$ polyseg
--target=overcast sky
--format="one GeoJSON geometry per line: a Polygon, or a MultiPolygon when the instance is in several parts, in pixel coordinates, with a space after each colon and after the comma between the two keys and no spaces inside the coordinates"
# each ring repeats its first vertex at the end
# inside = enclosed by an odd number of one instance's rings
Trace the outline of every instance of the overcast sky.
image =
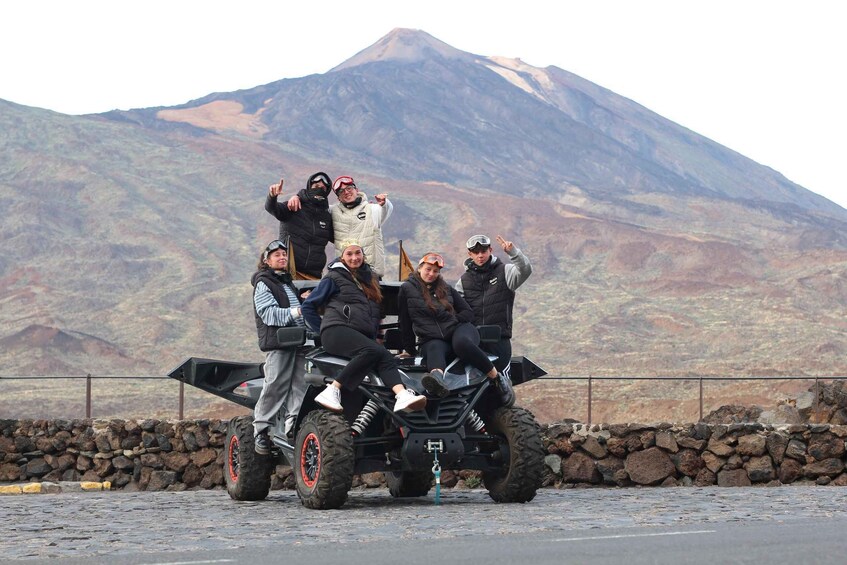
{"type": "Polygon", "coordinates": [[[641,1],[586,1],[526,0],[508,2],[459,0],[326,2],[290,1],[149,0],[141,2],[107,0],[58,1],[14,0],[0,3],[0,99],[72,114],[183,103],[210,93],[248,88],[281,79],[326,72],[398,27],[421,29],[458,49],[480,55],[513,57],[538,67],[554,65],[588,79],[784,174],[787,178],[847,208],[847,188],[841,163],[845,159],[847,123],[844,59],[847,52],[844,11],[838,2],[790,2],[781,0],[641,1]]]}

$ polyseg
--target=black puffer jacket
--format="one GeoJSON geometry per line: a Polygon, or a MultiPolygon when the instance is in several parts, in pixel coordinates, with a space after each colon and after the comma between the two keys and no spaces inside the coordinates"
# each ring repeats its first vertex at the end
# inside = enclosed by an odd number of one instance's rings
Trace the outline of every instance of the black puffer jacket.
{"type": "Polygon", "coordinates": [[[298,192],[302,208],[294,213],[287,208],[287,199],[278,203],[278,198],[268,195],[265,204],[265,209],[280,221],[279,232],[280,239],[285,241],[290,237],[289,255],[293,253],[297,271],[319,279],[326,262],[325,246],[334,239],[332,219],[329,209],[327,197],[331,189],[331,182],[325,173],[314,173],[307,182],[306,188],[298,192]],[[310,194],[308,189],[312,181],[319,177],[323,177],[325,183],[329,183],[325,194],[310,194]]]}
{"type": "Polygon", "coordinates": [[[492,260],[481,266],[477,266],[471,259],[465,261],[466,271],[461,278],[464,297],[475,313],[474,321],[475,325],[498,325],[501,329],[501,338],[510,338],[512,334],[512,313],[515,297],[515,292],[507,287],[504,262],[492,260]]]}
{"type": "MultiPolygon", "coordinates": [[[[382,316],[379,304],[368,299],[357,283],[350,272],[340,261],[331,263],[325,276],[330,279],[338,290],[328,301],[325,306],[325,310],[320,327],[321,332],[335,326],[345,326],[353,328],[371,339],[376,337],[382,316]]],[[[358,270],[364,281],[369,281],[373,275],[366,263],[365,264],[358,270]]]]}
{"type": "Polygon", "coordinates": [[[430,287],[426,285],[426,292],[430,293],[434,310],[428,306],[422,294],[425,285],[417,276],[412,275],[401,286],[398,294],[399,324],[404,350],[413,355],[416,351],[415,339],[417,336],[421,344],[433,339],[450,340],[455,329],[460,323],[473,321],[473,312],[463,297],[453,288],[448,286],[449,291],[445,298],[453,308],[453,313],[447,307],[438,301],[430,287]]]}

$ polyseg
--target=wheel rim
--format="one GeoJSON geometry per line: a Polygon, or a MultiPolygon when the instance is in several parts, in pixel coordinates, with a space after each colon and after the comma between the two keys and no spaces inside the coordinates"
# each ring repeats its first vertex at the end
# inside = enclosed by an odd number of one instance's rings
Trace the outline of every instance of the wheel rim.
{"type": "Polygon", "coordinates": [[[238,455],[239,447],[239,441],[236,435],[233,435],[230,440],[228,447],[228,469],[229,475],[233,482],[237,482],[239,473],[239,459],[238,455]]]}
{"type": "Polygon", "coordinates": [[[320,460],[320,445],[319,440],[314,433],[309,433],[304,439],[302,445],[300,461],[300,471],[301,477],[305,485],[310,488],[315,485],[319,476],[321,463],[320,460]]]}

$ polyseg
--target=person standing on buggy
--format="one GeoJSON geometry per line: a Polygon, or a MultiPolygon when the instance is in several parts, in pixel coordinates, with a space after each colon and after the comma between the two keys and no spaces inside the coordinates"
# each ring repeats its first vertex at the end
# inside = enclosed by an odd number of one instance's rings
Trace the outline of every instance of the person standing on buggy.
{"type": "Polygon", "coordinates": [[[304,302],[302,307],[307,327],[314,332],[320,332],[321,343],[325,350],[334,355],[349,358],[349,362],[314,400],[329,411],[342,412],[341,390],[354,391],[361,384],[369,370],[374,369],[384,384],[392,389],[395,394],[394,412],[408,412],[421,410],[426,406],[426,398],[403,386],[397,359],[382,345],[375,341],[380,324],[382,295],[378,280],[368,265],[361,246],[357,240],[348,240],[340,244],[341,256],[328,265],[327,272],[318,285],[304,302]],[[318,314],[319,308],[324,308],[323,319],[318,314]]]}
{"type": "Polygon", "coordinates": [[[269,243],[260,256],[257,271],[252,275],[254,313],[260,349],[266,354],[264,366],[264,379],[261,393],[254,409],[254,450],[261,455],[266,455],[270,452],[271,442],[268,432],[281,408],[285,408],[285,433],[289,434],[292,430],[306,391],[305,374],[305,357],[302,351],[289,348],[281,348],[277,336],[277,330],[281,327],[294,326],[305,327],[298,295],[288,271],[288,259],[286,243],[276,240],[269,243]]]}
{"type": "Polygon", "coordinates": [[[509,377],[509,369],[512,353],[511,339],[512,333],[513,309],[516,291],[531,275],[532,267],[528,258],[511,242],[498,235],[496,240],[510,259],[510,263],[505,264],[492,254],[491,239],[485,235],[473,235],[466,242],[469,258],[464,261],[466,270],[454,287],[466,300],[474,312],[474,323],[478,325],[498,325],[501,329],[499,342],[483,344],[483,349],[498,357],[495,363],[497,370],[509,377]]]}
{"type": "Polygon", "coordinates": [[[331,188],[330,177],[322,171],[310,176],[306,184],[306,188],[298,192],[298,204],[295,210],[287,201],[279,202],[278,198],[282,193],[284,178],[277,184],[270,185],[268,195],[265,202],[265,209],[280,221],[279,240],[290,242],[289,252],[296,268],[295,278],[300,279],[319,280],[326,262],[326,246],[334,237],[332,218],[329,209],[328,198],[331,188]]]}
{"type": "Polygon", "coordinates": [[[416,338],[420,342],[419,348],[428,372],[422,379],[422,384],[429,394],[440,397],[446,396],[449,392],[444,379],[444,371],[449,361],[457,357],[462,361],[475,367],[492,380],[501,402],[506,406],[514,405],[515,396],[509,379],[499,373],[487,354],[480,347],[480,334],[473,324],[474,312],[461,295],[446,283],[440,273],[444,265],[443,257],[436,253],[427,253],[420,260],[417,268],[401,286],[398,295],[398,321],[404,352],[409,355],[416,355],[416,338]]]}
{"type": "MultiPolygon", "coordinates": [[[[343,241],[356,240],[361,244],[371,270],[381,280],[385,273],[385,249],[382,228],[392,213],[393,206],[386,193],[376,194],[374,203],[369,202],[367,195],[359,190],[351,176],[339,176],[331,187],[339,200],[329,208],[333,223],[334,241],[337,252],[341,252],[339,247],[343,241]]],[[[288,209],[293,210],[299,209],[300,197],[295,195],[288,201],[288,209]]]]}

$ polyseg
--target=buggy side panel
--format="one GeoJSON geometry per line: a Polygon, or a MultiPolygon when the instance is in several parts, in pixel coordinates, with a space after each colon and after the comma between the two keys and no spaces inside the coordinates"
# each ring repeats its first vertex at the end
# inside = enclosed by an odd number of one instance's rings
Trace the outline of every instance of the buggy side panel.
{"type": "Polygon", "coordinates": [[[510,363],[510,372],[509,376],[513,384],[516,385],[544,376],[548,373],[542,369],[526,357],[522,356],[512,356],[510,363]]]}
{"type": "Polygon", "coordinates": [[[192,357],[183,362],[180,366],[168,373],[169,377],[201,389],[251,409],[255,407],[256,399],[237,394],[233,391],[243,383],[251,380],[264,378],[262,364],[256,363],[240,363],[192,357]]]}

